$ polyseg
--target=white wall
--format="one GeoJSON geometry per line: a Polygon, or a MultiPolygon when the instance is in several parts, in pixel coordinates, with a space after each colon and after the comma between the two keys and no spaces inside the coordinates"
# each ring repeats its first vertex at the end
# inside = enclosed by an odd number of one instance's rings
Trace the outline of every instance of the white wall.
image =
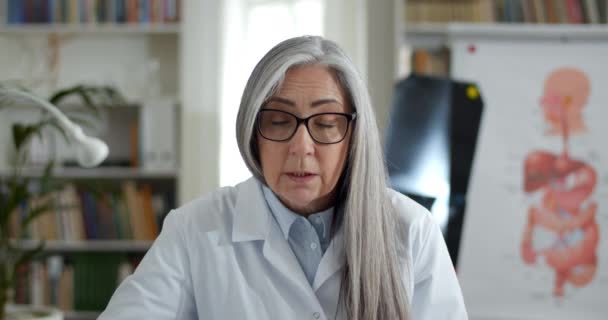
{"type": "Polygon", "coordinates": [[[179,203],[183,203],[215,189],[219,184],[219,148],[220,134],[219,101],[221,77],[220,73],[222,44],[220,39],[222,10],[221,0],[191,1],[183,2],[182,13],[182,29],[180,47],[180,81],[182,109],[181,152],[181,167],[179,189],[179,203]]]}
{"type": "Polygon", "coordinates": [[[383,137],[386,126],[392,97],[393,86],[397,72],[397,33],[399,18],[402,11],[401,0],[326,0],[327,7],[325,20],[326,30],[326,37],[337,42],[351,57],[362,75],[367,81],[373,104],[375,108],[380,132],[383,137]]]}

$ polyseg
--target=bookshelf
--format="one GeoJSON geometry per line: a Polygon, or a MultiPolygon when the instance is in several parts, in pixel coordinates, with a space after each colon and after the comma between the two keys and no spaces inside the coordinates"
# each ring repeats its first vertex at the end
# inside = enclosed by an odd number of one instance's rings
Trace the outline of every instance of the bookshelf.
{"type": "MultiPolygon", "coordinates": [[[[153,241],[115,240],[98,240],[76,241],[63,241],[53,240],[51,241],[46,241],[44,251],[48,254],[76,253],[81,252],[119,252],[144,253],[149,249],[153,241]]],[[[19,241],[18,247],[25,249],[33,249],[38,245],[38,241],[29,240],[19,241]]]]}
{"type": "Polygon", "coordinates": [[[69,311],[64,313],[64,316],[65,320],[94,320],[98,318],[99,317],[99,313],[98,312],[94,312],[78,311],[80,312],[73,311],[69,311]]]}
{"type": "Polygon", "coordinates": [[[481,23],[513,23],[564,24],[606,24],[608,16],[608,3],[604,0],[456,0],[436,0],[432,1],[424,0],[405,0],[405,10],[403,19],[411,23],[431,22],[440,23],[460,22],[481,23]]]}
{"type": "Polygon", "coordinates": [[[608,42],[608,5],[605,0],[556,0],[552,1],[502,0],[472,0],[452,1],[396,0],[395,10],[402,12],[402,16],[398,17],[395,24],[398,36],[396,41],[400,57],[397,64],[401,77],[411,71],[423,74],[445,76],[450,74],[450,57],[449,50],[453,42],[459,40],[486,41],[552,42],[573,43],[608,42]]]}
{"type": "Polygon", "coordinates": [[[169,23],[165,24],[57,24],[43,25],[39,24],[5,25],[0,26],[0,35],[48,35],[52,34],[63,35],[178,35],[180,31],[180,24],[176,23],[169,23]]]}
{"type": "MultiPolygon", "coordinates": [[[[71,180],[101,179],[105,180],[122,179],[177,179],[180,170],[174,169],[149,169],[133,167],[101,167],[90,169],[78,168],[76,167],[72,168],[60,167],[54,170],[54,178],[66,180],[66,179],[71,180]]],[[[26,169],[25,177],[32,178],[40,177],[42,175],[43,169],[39,167],[26,169]]],[[[0,177],[8,177],[11,173],[3,170],[4,171],[0,171],[0,177]]]]}
{"type": "MultiPolygon", "coordinates": [[[[0,55],[14,56],[17,48],[40,48],[51,51],[50,43],[57,43],[58,53],[66,67],[58,66],[59,83],[73,83],[87,80],[80,73],[91,75],[89,80],[96,84],[108,80],[126,95],[130,105],[109,108],[107,121],[110,129],[103,135],[94,134],[109,143],[112,152],[118,152],[119,159],[128,159],[129,151],[133,149],[133,140],[129,139],[130,121],[139,120],[139,137],[135,144],[143,148],[146,135],[142,119],[146,119],[149,127],[155,128],[159,119],[149,118],[157,113],[159,104],[171,105],[175,112],[174,145],[179,145],[180,109],[179,93],[180,39],[183,33],[180,12],[181,0],[143,0],[134,1],[112,0],[84,1],[40,0],[34,1],[0,0],[0,55]],[[131,84],[143,79],[129,76],[144,72],[147,60],[159,64],[157,96],[145,96],[145,90],[131,84]],[[31,4],[56,7],[46,15],[38,16],[31,4]],[[71,15],[60,14],[62,5],[71,15]]],[[[92,184],[107,197],[111,214],[126,219],[130,227],[134,226],[130,208],[119,210],[114,204],[115,198],[126,198],[125,184],[130,184],[137,198],[146,193],[147,200],[139,200],[146,209],[136,211],[144,216],[146,230],[153,223],[156,227],[138,236],[133,228],[129,235],[113,233],[115,237],[103,231],[103,223],[99,221],[97,236],[91,238],[87,230],[80,230],[80,236],[62,233],[68,220],[61,214],[49,214],[50,219],[37,223],[37,237],[45,239],[45,246],[36,267],[28,266],[27,275],[20,278],[21,288],[18,303],[30,303],[37,301],[49,306],[49,290],[62,290],[62,286],[49,289],[48,281],[49,259],[57,257],[63,261],[63,271],[69,270],[73,277],[70,295],[73,299],[67,308],[63,305],[65,320],[96,319],[111,291],[114,278],[119,281],[125,274],[115,277],[126,264],[131,272],[152,244],[161,227],[164,214],[177,205],[177,193],[180,179],[179,156],[175,156],[175,166],[161,166],[144,164],[145,150],[140,150],[138,164],[130,165],[109,163],[103,166],[91,169],[59,165],[54,171],[53,178],[77,187],[72,198],[81,203],[81,216],[85,210],[80,185],[92,184]],[[76,283],[84,278],[86,283],[97,281],[92,287],[105,286],[106,290],[100,295],[76,283]],[[58,229],[49,237],[47,227],[58,229]],[[31,294],[34,287],[46,289],[31,294]],[[113,261],[110,265],[103,260],[113,261]]],[[[40,165],[27,168],[25,177],[34,179],[43,175],[40,165]]],[[[18,243],[18,247],[33,249],[39,243],[25,236],[18,243]]],[[[11,172],[0,169],[0,181],[10,176],[11,172]]],[[[98,209],[98,219],[102,219],[98,200],[94,200],[92,205],[98,209]]],[[[23,114],[29,115],[35,112],[24,107],[23,114]]],[[[160,140],[157,135],[146,140],[160,140]]],[[[65,154],[59,146],[58,154],[65,154]]]]}
{"type": "Polygon", "coordinates": [[[432,48],[447,45],[454,39],[468,39],[502,41],[507,40],[552,41],[577,42],[600,41],[608,41],[608,25],[602,24],[592,25],[560,24],[556,25],[546,24],[534,24],[524,23],[520,24],[500,23],[464,23],[455,22],[446,24],[434,23],[420,23],[405,25],[401,33],[403,44],[418,48],[432,48]]]}

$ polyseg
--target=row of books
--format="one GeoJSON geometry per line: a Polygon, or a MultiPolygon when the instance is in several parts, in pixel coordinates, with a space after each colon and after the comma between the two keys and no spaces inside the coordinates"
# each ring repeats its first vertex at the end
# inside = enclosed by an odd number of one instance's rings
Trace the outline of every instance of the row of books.
{"type": "Polygon", "coordinates": [[[12,25],[40,23],[51,24],[69,23],[73,24],[78,23],[84,24],[107,23],[119,24],[124,23],[140,24],[153,23],[177,23],[180,19],[180,0],[0,0],[0,18],[4,15],[7,24],[12,25]]]}
{"type": "Polygon", "coordinates": [[[68,257],[52,256],[32,262],[19,268],[17,274],[14,299],[16,304],[25,304],[55,306],[65,311],[101,311],[105,308],[117,286],[128,276],[132,273],[141,260],[141,256],[128,256],[123,254],[109,253],[80,253],[68,257]]]}
{"type": "Polygon", "coordinates": [[[494,23],[498,22],[515,23],[569,24],[607,24],[608,8],[606,0],[458,0],[454,1],[442,0],[406,0],[406,23],[424,23],[469,22],[494,23]]]}
{"type": "Polygon", "coordinates": [[[19,212],[11,216],[13,225],[10,237],[18,239],[42,239],[46,240],[75,241],[99,239],[144,240],[154,240],[158,235],[164,216],[174,205],[174,194],[165,192],[154,192],[149,184],[142,184],[138,186],[132,181],[125,181],[120,183],[120,190],[112,191],[94,191],[87,187],[78,187],[73,184],[69,184],[61,191],[53,193],[43,198],[37,198],[17,209],[19,212]],[[41,215],[33,221],[28,229],[22,234],[18,234],[17,226],[27,215],[30,209],[40,206],[51,201],[55,209],[41,215]]]}

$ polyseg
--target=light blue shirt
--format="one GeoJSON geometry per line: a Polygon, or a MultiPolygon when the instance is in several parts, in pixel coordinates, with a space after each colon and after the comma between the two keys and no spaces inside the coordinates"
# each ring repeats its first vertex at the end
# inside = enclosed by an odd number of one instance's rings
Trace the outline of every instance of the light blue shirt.
{"type": "Polygon", "coordinates": [[[283,205],[271,189],[263,185],[263,192],[267,203],[273,215],[301,266],[309,282],[312,286],[320,261],[330,242],[331,238],[331,227],[334,209],[333,207],[323,211],[309,215],[308,218],[295,213],[283,205]]]}

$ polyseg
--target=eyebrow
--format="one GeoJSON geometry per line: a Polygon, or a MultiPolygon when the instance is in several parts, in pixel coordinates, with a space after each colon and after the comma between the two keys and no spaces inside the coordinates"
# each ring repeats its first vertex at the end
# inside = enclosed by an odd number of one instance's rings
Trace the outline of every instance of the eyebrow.
{"type": "MultiPolygon", "coordinates": [[[[339,101],[333,98],[323,98],[325,99],[320,99],[312,102],[310,105],[312,107],[316,107],[320,105],[334,103],[341,105],[342,105],[339,101]]],[[[288,99],[280,97],[271,97],[268,101],[268,102],[273,101],[294,107],[296,103],[288,99]]]]}

